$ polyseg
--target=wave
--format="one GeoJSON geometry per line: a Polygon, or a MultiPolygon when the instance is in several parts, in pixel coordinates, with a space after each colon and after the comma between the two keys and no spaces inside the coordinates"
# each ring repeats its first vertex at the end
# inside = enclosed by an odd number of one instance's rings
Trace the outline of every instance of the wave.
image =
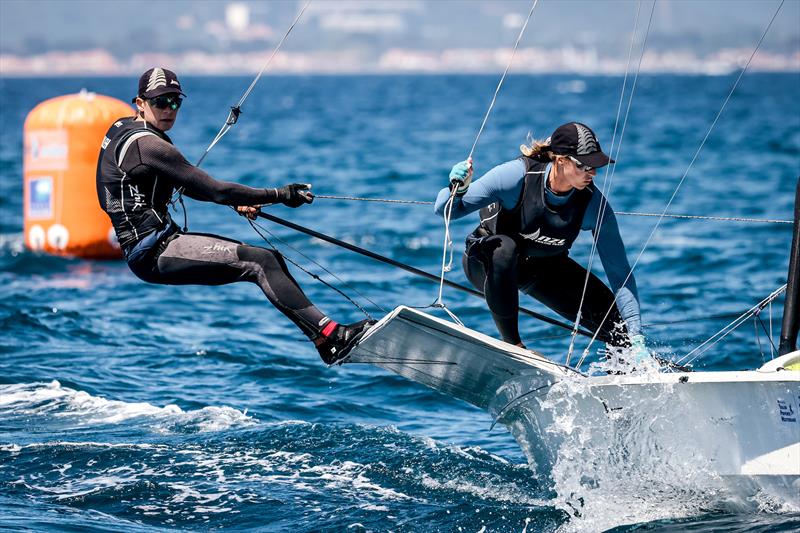
{"type": "Polygon", "coordinates": [[[454,517],[442,508],[483,509],[485,516],[472,519],[501,523],[511,516],[521,523],[532,507],[540,509],[547,503],[533,496],[537,486],[525,465],[513,465],[477,447],[443,445],[428,438],[411,436],[395,429],[355,425],[331,425],[294,421],[284,421],[201,438],[178,436],[151,442],[116,442],[117,431],[105,436],[111,441],[75,442],[67,439],[25,444],[0,444],[0,460],[8,466],[0,476],[0,482],[8,480],[13,494],[63,506],[92,509],[155,525],[190,527],[234,527],[265,516],[280,517],[289,505],[304,521],[304,530],[345,530],[356,521],[373,530],[401,529],[410,512],[421,520],[433,520],[431,530],[450,530],[454,517]]]}
{"type": "Polygon", "coordinates": [[[79,427],[102,425],[111,425],[134,421],[153,426],[158,432],[210,432],[221,431],[231,428],[258,424],[258,420],[242,411],[226,406],[209,406],[194,410],[185,411],[176,405],[170,404],[160,407],[144,402],[127,402],[94,396],[86,392],[64,387],[56,380],[49,383],[31,383],[0,385],[0,417],[51,417],[79,427]]]}

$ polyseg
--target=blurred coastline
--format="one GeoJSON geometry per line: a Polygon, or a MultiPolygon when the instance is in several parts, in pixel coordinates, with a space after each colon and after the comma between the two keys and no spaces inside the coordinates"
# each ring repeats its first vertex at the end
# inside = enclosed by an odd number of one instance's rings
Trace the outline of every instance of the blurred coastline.
{"type": "MultiPolygon", "coordinates": [[[[107,75],[134,75],[155,65],[169,66],[177,72],[202,75],[237,75],[257,73],[271,53],[270,49],[247,52],[215,53],[192,51],[174,54],[162,53],[137,53],[126,59],[118,59],[104,48],[82,51],[54,51],[28,56],[0,53],[0,76],[29,77],[36,76],[107,75]]],[[[502,72],[511,57],[512,48],[482,49],[450,49],[428,51],[394,48],[386,51],[376,58],[366,58],[362,50],[352,49],[336,51],[278,52],[270,66],[270,72],[281,74],[410,74],[487,73],[502,72]]],[[[509,72],[536,74],[573,73],[587,75],[607,75],[624,74],[627,60],[623,57],[603,57],[594,48],[584,49],[570,47],[558,49],[524,48],[518,49],[509,72]]],[[[703,57],[688,51],[646,51],[642,59],[641,73],[726,75],[741,69],[752,51],[748,48],[724,48],[703,57]]],[[[800,72],[800,50],[792,53],[759,52],[748,69],[755,72],[800,72]]]]}
{"type": "Polygon", "coordinates": [[[636,66],[643,48],[642,73],[725,75],[741,69],[770,22],[769,30],[749,68],[752,72],[800,72],[800,3],[795,0],[684,1],[580,0],[538,2],[532,12],[531,0],[393,0],[389,1],[225,0],[158,0],[144,9],[132,0],[109,2],[42,0],[3,0],[0,4],[0,76],[12,77],[89,75],[104,76],[133,75],[159,64],[186,75],[246,75],[258,72],[301,11],[291,35],[269,66],[270,74],[368,74],[501,73],[510,60],[513,45],[530,12],[531,16],[509,71],[524,74],[614,75],[636,66]]]}

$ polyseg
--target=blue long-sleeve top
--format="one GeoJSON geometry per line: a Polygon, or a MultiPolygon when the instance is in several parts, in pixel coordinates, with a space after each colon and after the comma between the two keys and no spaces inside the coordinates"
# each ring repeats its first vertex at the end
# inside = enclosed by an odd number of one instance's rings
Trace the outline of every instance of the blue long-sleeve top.
{"type": "MultiPolygon", "coordinates": [[[[613,209],[607,202],[602,223],[598,231],[597,225],[598,213],[604,198],[599,190],[593,187],[593,195],[587,207],[581,226],[581,230],[591,230],[596,243],[596,248],[611,288],[615,296],[618,308],[631,336],[641,334],[641,323],[638,293],[635,280],[632,275],[625,281],[630,271],[630,266],[613,209]]],[[[479,210],[495,202],[499,202],[504,209],[512,210],[521,196],[526,171],[524,163],[517,159],[496,166],[477,180],[473,182],[465,194],[454,199],[452,210],[452,218],[457,219],[479,210]]],[[[438,193],[434,210],[437,215],[443,216],[445,206],[450,195],[449,187],[445,187],[438,193]]],[[[562,205],[569,199],[571,192],[565,195],[557,195],[545,186],[547,204],[555,207],[562,205]]],[[[544,175],[549,176],[550,168],[549,164],[544,175]]]]}

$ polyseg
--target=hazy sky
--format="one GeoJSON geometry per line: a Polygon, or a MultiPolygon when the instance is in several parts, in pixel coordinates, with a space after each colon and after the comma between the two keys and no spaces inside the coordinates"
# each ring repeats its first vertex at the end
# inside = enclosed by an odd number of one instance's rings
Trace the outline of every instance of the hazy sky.
{"type": "MultiPolygon", "coordinates": [[[[173,52],[194,49],[213,51],[264,49],[278,40],[303,3],[295,0],[252,1],[189,0],[0,0],[0,52],[18,54],[30,54],[53,50],[82,50],[101,47],[119,56],[140,52],[173,52]],[[240,8],[231,8],[229,4],[241,4],[240,8]]],[[[360,48],[377,51],[393,47],[435,50],[470,47],[497,47],[511,45],[531,3],[527,0],[314,0],[286,48],[293,50],[360,48]]],[[[658,0],[648,46],[656,50],[681,48],[703,53],[723,47],[752,47],[780,1],[774,0],[658,0]]],[[[557,48],[566,45],[595,46],[603,53],[624,53],[632,27],[637,5],[633,0],[541,0],[522,45],[557,48]]],[[[800,49],[800,0],[787,0],[764,45],[763,49],[790,52],[800,49]]],[[[645,23],[652,1],[643,1],[641,25],[645,23]]]]}

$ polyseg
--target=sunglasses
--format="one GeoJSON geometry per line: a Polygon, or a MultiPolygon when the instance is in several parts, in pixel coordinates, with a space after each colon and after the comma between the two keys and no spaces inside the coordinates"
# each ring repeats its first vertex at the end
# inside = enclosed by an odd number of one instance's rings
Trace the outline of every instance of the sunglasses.
{"type": "Polygon", "coordinates": [[[596,168],[582,163],[578,160],[575,158],[571,156],[567,156],[575,165],[577,169],[582,171],[585,172],[590,172],[596,168]]]}
{"type": "Polygon", "coordinates": [[[176,110],[180,108],[182,103],[182,98],[176,95],[163,95],[148,99],[152,106],[158,109],[164,109],[169,108],[173,110],[176,110]]]}

